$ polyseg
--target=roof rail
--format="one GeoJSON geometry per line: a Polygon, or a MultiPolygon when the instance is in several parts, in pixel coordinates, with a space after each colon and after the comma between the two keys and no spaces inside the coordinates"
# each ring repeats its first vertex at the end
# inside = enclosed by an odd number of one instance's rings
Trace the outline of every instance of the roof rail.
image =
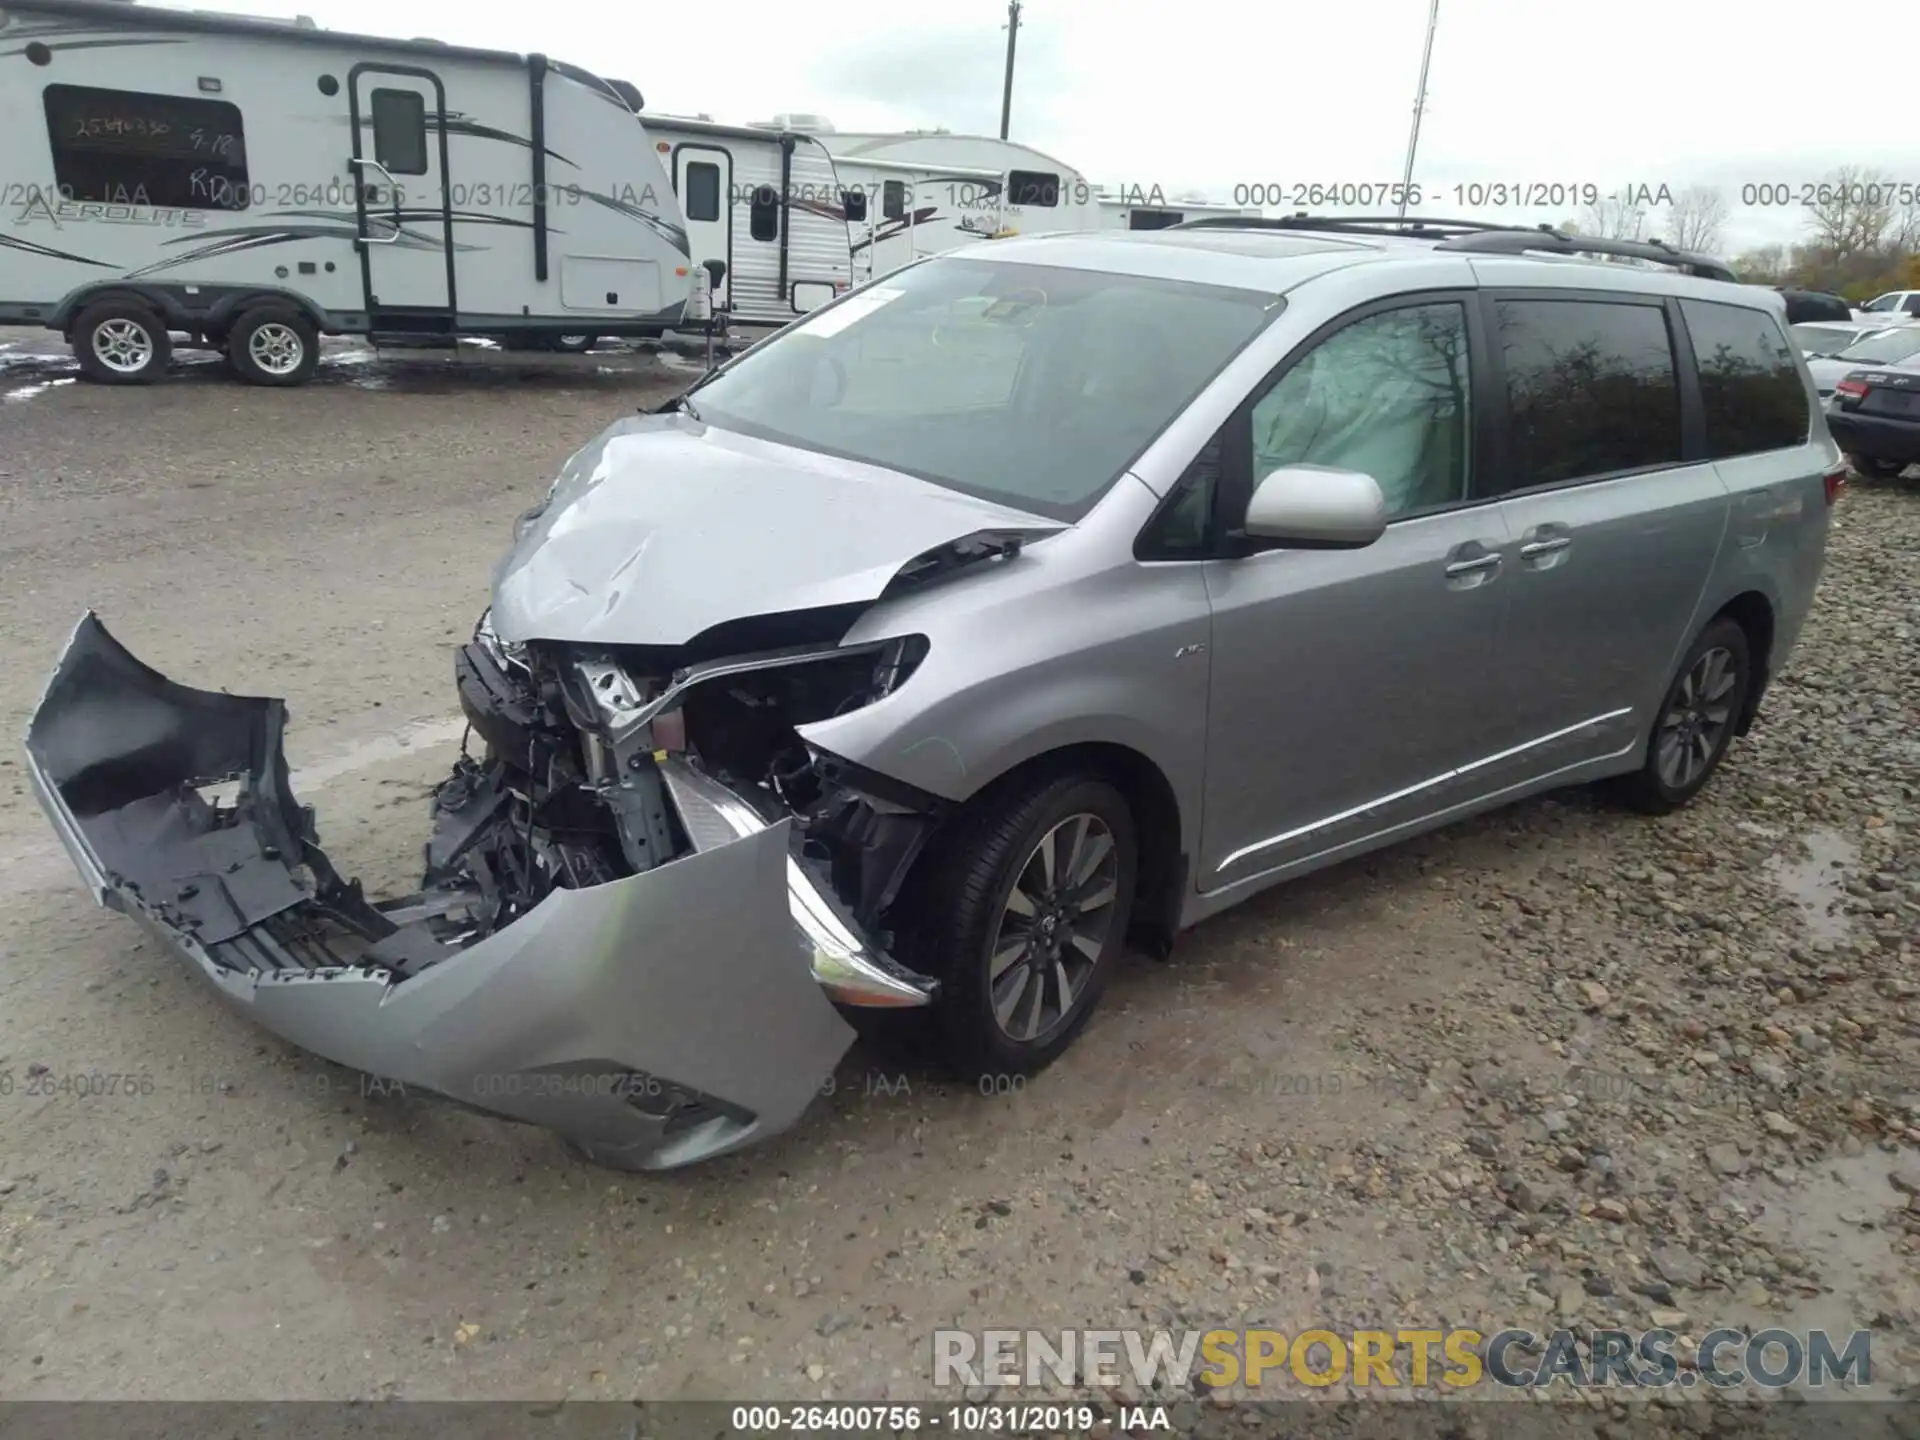
{"type": "Polygon", "coordinates": [[[1430,238],[1440,235],[1464,235],[1505,230],[1511,227],[1473,221],[1430,217],[1388,215],[1316,216],[1304,211],[1285,216],[1237,215],[1196,217],[1165,228],[1172,229],[1267,229],[1313,231],[1374,235],[1385,233],[1430,238]]]}
{"type": "Polygon", "coordinates": [[[1708,257],[1678,250],[1657,239],[1643,241],[1611,239],[1559,232],[1543,226],[1535,230],[1497,227],[1484,233],[1458,235],[1443,241],[1437,248],[1457,252],[1507,254],[1542,253],[1564,255],[1605,255],[1637,259],[1668,266],[1697,277],[1726,281],[1738,280],[1729,266],[1708,257]]]}

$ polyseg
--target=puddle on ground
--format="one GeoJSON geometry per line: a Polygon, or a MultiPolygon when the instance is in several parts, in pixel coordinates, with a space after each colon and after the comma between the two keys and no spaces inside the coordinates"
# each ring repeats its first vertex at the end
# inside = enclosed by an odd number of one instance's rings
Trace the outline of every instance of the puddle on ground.
{"type": "Polygon", "coordinates": [[[1798,837],[1806,852],[1804,858],[1791,860],[1777,855],[1766,866],[1776,885],[1799,908],[1811,938],[1838,941],[1847,937],[1852,923],[1844,908],[1844,879],[1859,857],[1857,846],[1838,831],[1817,828],[1798,837]]]}
{"type": "Polygon", "coordinates": [[[0,400],[11,402],[19,402],[32,399],[56,387],[76,383],[77,377],[69,376],[28,384],[0,394],[0,400]]]}

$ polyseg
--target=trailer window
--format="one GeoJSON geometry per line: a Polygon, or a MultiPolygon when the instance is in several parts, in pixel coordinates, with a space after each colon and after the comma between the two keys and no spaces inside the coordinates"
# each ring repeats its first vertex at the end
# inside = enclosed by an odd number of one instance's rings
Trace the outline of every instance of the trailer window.
{"type": "Polygon", "coordinates": [[[905,182],[895,181],[885,181],[883,187],[883,218],[893,220],[902,218],[905,213],[905,182]]]}
{"type": "Polygon", "coordinates": [[[684,201],[686,217],[689,221],[718,221],[720,217],[720,170],[716,164],[709,162],[688,162],[684,174],[685,194],[684,201]]]}
{"type": "Polygon", "coordinates": [[[867,197],[865,191],[857,188],[842,191],[843,211],[845,219],[852,223],[865,222],[867,215],[867,197]]]}
{"type": "Polygon", "coordinates": [[[1129,214],[1129,228],[1133,230],[1155,230],[1172,227],[1184,222],[1184,212],[1165,210],[1136,209],[1129,214]]]}
{"type": "Polygon", "coordinates": [[[778,238],[779,230],[779,195],[772,186],[762,185],[753,192],[750,209],[750,236],[755,241],[770,242],[778,238]]]}
{"type": "Polygon", "coordinates": [[[1009,203],[1015,206],[1033,206],[1052,209],[1059,204],[1060,179],[1057,174],[1014,170],[1008,174],[1007,195],[1009,203]]]}
{"type": "Polygon", "coordinates": [[[243,210],[249,207],[250,195],[241,112],[230,102],[148,93],[57,84],[46,86],[43,97],[56,184],[65,200],[197,210],[243,210]]]}
{"type": "Polygon", "coordinates": [[[374,89],[370,97],[370,109],[374,135],[374,157],[379,166],[392,175],[424,175],[428,173],[428,156],[424,97],[414,90],[374,89]]]}

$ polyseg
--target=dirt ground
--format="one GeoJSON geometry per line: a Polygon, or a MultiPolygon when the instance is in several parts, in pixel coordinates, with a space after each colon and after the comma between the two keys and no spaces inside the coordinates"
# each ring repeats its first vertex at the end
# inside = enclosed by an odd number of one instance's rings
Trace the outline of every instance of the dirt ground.
{"type": "MultiPolygon", "coordinates": [[[[1875,1393],[1920,1374],[1920,996],[1914,950],[1920,906],[1920,485],[1857,485],[1840,506],[1818,612],[1761,722],[1695,808],[1661,822],[1620,814],[1582,791],[1515,807],[1271,893],[1188,935],[1168,964],[1131,956],[1080,1043],[1018,1093],[984,1096],[858,1048],[795,1131],[745,1155],[668,1176],[619,1176],[578,1162],[551,1135],[369,1087],[235,1017],[124,918],[92,907],[41,817],[12,744],[0,770],[0,1390],[24,1398],[928,1398],[934,1328],[1168,1325],[1645,1326],[1662,1314],[1697,1333],[1718,1323],[1872,1329],[1875,1393]],[[87,1076],[133,1077],[106,1095],[87,1076]]],[[[513,517],[537,499],[566,455],[608,422],[685,384],[689,361],[638,353],[521,363],[379,358],[342,346],[307,390],[250,390],[198,365],[151,389],[88,386],[40,335],[0,331],[0,728],[17,738],[72,624],[91,606],[137,655],[185,684],[288,697],[295,782],[337,863],[375,887],[411,881],[431,785],[455,753],[451,650],[468,638],[513,517]]]]}

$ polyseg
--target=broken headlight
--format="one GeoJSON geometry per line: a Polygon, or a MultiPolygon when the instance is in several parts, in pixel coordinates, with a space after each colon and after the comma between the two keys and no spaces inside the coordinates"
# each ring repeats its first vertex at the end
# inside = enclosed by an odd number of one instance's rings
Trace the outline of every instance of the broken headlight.
{"type": "Polygon", "coordinates": [[[510,666],[523,670],[529,669],[525,645],[517,642],[507,642],[500,639],[493,628],[490,606],[481,613],[476,624],[473,637],[475,642],[481,645],[495,662],[503,667],[510,666]]]}

